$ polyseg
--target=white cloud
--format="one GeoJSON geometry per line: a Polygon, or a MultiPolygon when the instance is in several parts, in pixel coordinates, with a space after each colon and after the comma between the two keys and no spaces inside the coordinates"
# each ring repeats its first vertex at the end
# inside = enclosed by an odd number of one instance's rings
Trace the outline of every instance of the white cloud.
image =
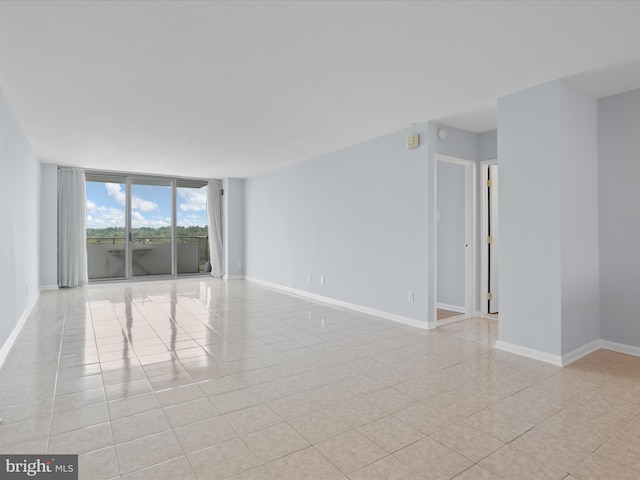
{"type": "Polygon", "coordinates": [[[117,208],[101,206],[96,206],[95,203],[89,200],[87,203],[87,228],[97,228],[120,227],[124,227],[124,210],[117,209],[117,208]],[[89,207],[89,202],[91,202],[91,207],[89,207]]]}
{"type": "Polygon", "coordinates": [[[143,215],[137,211],[132,211],[132,228],[141,228],[145,227],[154,228],[165,227],[171,225],[171,218],[162,218],[158,216],[152,218],[148,218],[143,215]]]}
{"type": "Polygon", "coordinates": [[[121,205],[125,207],[126,196],[122,189],[120,184],[109,183],[105,183],[105,188],[109,196],[113,197],[116,202],[121,205]]]}
{"type": "Polygon", "coordinates": [[[177,188],[178,198],[178,204],[181,211],[206,211],[207,202],[206,201],[206,186],[198,189],[192,188],[177,188]]]}
{"type": "Polygon", "coordinates": [[[201,213],[200,215],[193,213],[185,213],[179,212],[177,220],[179,226],[189,227],[190,226],[203,226],[207,224],[207,220],[203,216],[201,213]]]}
{"type": "MultiPolygon", "coordinates": [[[[105,187],[108,195],[112,197],[119,205],[125,206],[126,198],[125,192],[123,192],[121,184],[105,183],[105,187]]],[[[133,196],[132,201],[132,210],[139,210],[145,212],[149,212],[158,210],[158,204],[154,202],[145,200],[138,197],[133,196]]]]}
{"type": "Polygon", "coordinates": [[[158,210],[158,204],[136,197],[132,197],[132,209],[137,210],[135,209],[145,212],[149,212],[158,210]]]}

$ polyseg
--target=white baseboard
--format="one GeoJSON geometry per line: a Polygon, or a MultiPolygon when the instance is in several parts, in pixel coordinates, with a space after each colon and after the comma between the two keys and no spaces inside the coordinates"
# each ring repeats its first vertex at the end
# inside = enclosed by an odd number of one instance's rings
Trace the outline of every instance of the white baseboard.
{"type": "Polygon", "coordinates": [[[57,290],[59,289],[58,285],[42,285],[38,288],[40,288],[40,291],[49,290],[57,290]]]}
{"type": "Polygon", "coordinates": [[[438,309],[443,309],[460,313],[466,313],[466,311],[465,307],[458,306],[442,303],[437,303],[436,305],[438,309]]]}
{"type": "Polygon", "coordinates": [[[612,351],[616,352],[630,355],[640,357],[640,347],[604,340],[601,340],[601,348],[612,351]]]}
{"type": "Polygon", "coordinates": [[[0,350],[0,368],[3,365],[9,352],[18,336],[35,305],[38,300],[38,295],[31,303],[30,303],[21,316],[13,330],[0,350]]]}
{"type": "Polygon", "coordinates": [[[425,322],[421,322],[417,320],[394,314],[377,310],[367,307],[350,303],[335,299],[292,288],[250,277],[245,277],[245,280],[270,288],[332,305],[353,310],[358,312],[372,315],[399,323],[422,329],[433,329],[438,325],[425,322]]]}
{"type": "Polygon", "coordinates": [[[602,348],[602,341],[599,339],[597,339],[576,349],[573,351],[566,354],[562,355],[562,366],[566,366],[581,358],[602,348]]]}
{"type": "Polygon", "coordinates": [[[562,356],[550,354],[549,353],[526,347],[497,340],[494,348],[504,351],[548,363],[559,366],[563,366],[562,361],[562,356]]]}
{"type": "Polygon", "coordinates": [[[223,278],[225,280],[240,280],[245,279],[245,276],[243,275],[224,275],[223,278]]]}
{"type": "Polygon", "coordinates": [[[501,341],[496,342],[495,348],[505,351],[548,363],[558,366],[564,367],[587,355],[596,351],[602,347],[602,341],[599,339],[588,343],[568,353],[561,356],[552,354],[545,352],[501,341]]]}
{"type": "Polygon", "coordinates": [[[450,324],[457,323],[461,321],[469,319],[470,317],[464,314],[460,314],[454,316],[439,320],[436,321],[438,327],[445,326],[450,324]]]}

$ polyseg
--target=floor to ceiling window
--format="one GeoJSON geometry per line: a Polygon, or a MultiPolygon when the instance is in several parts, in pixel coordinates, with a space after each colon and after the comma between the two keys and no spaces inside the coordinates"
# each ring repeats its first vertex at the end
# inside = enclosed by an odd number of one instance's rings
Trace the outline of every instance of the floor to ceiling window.
{"type": "Polygon", "coordinates": [[[126,279],[151,276],[166,276],[206,272],[209,268],[208,233],[206,206],[207,181],[188,180],[95,173],[86,173],[87,199],[87,247],[89,280],[126,279]]]}
{"type": "Polygon", "coordinates": [[[126,205],[126,177],[122,176],[105,175],[97,176],[86,174],[86,194],[87,254],[88,276],[90,280],[107,279],[123,279],[127,276],[125,235],[126,219],[125,211],[126,205]]]}

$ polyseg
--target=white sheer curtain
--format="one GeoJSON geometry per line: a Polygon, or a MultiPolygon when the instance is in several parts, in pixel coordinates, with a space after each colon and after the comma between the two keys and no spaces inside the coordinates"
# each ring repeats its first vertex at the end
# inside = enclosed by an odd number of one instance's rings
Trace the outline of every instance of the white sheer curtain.
{"type": "Polygon", "coordinates": [[[57,193],[58,205],[58,286],[63,287],[78,287],[86,284],[88,280],[87,263],[86,232],[86,192],[84,171],[76,168],[59,168],[58,173],[58,189],[57,193]]]}
{"type": "Polygon", "coordinates": [[[221,180],[212,180],[208,181],[207,198],[208,232],[209,236],[211,271],[211,276],[218,278],[222,278],[224,274],[222,228],[222,184],[221,180]]]}

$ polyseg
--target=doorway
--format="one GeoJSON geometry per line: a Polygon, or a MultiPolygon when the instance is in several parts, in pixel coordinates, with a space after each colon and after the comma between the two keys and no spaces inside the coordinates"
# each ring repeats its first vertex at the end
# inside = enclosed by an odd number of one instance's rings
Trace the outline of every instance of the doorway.
{"type": "Polygon", "coordinates": [[[496,160],[481,162],[481,216],[482,220],[481,237],[481,257],[480,310],[481,314],[494,319],[498,317],[499,309],[499,281],[498,276],[499,254],[499,211],[498,204],[499,186],[498,165],[496,160]]]}
{"type": "Polygon", "coordinates": [[[435,159],[435,202],[436,206],[435,225],[435,266],[436,279],[435,284],[436,314],[435,318],[440,325],[472,316],[475,311],[475,204],[475,163],[469,160],[437,155],[435,159]]]}

